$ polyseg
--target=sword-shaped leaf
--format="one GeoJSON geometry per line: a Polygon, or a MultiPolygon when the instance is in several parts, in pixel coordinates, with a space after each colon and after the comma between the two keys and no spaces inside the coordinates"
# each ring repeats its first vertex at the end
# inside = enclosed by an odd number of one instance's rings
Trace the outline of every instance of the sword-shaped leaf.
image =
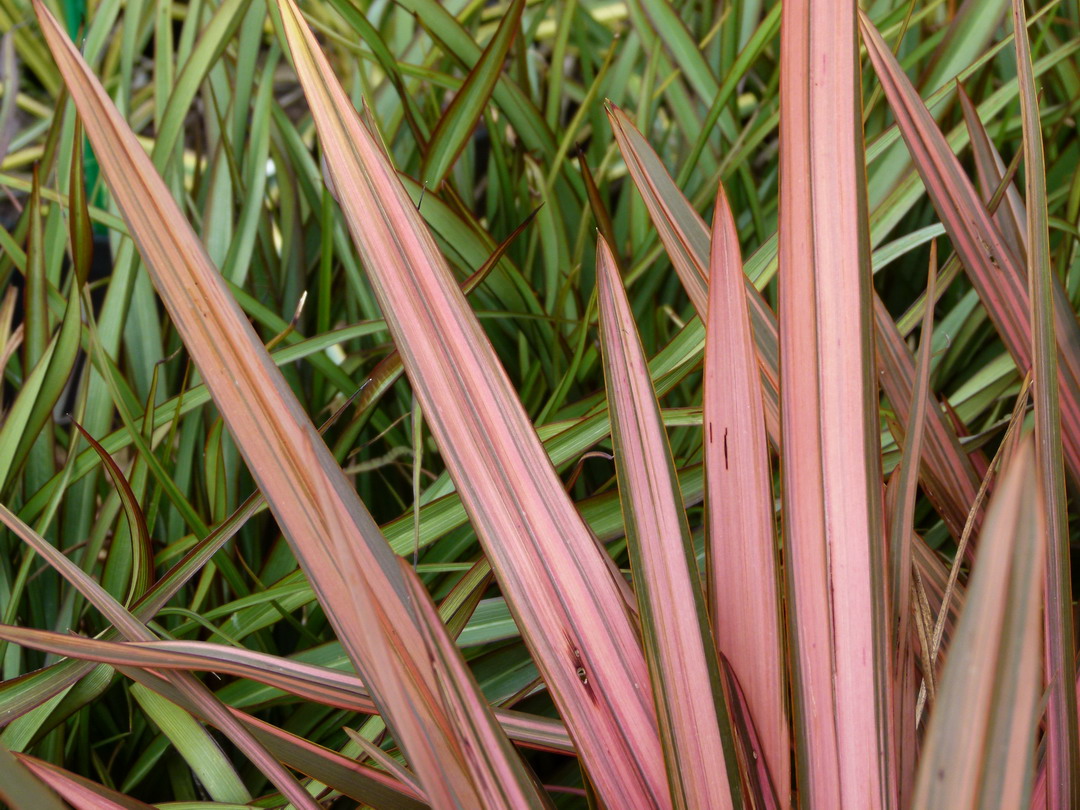
{"type": "Polygon", "coordinates": [[[604,373],[612,419],[612,433],[621,502],[645,646],[674,803],[676,807],[731,808],[740,784],[729,719],[722,691],[715,644],[710,633],[693,546],[666,433],[627,296],[611,250],[601,236],[597,246],[597,284],[604,373]]]}
{"type": "Polygon", "coordinates": [[[895,778],[891,753],[890,628],[885,574],[879,432],[873,362],[870,256],[866,204],[856,3],[852,0],[790,0],[784,4],[781,32],[779,272],[778,303],[781,345],[782,482],[791,633],[793,693],[798,779],[808,806],[867,809],[895,807],[895,778]]]}
{"type": "Polygon", "coordinates": [[[508,52],[521,22],[521,15],[525,5],[524,0],[514,0],[504,14],[494,35],[438,123],[424,156],[423,179],[428,188],[437,190],[465,146],[494,90],[508,52]]]}
{"type": "Polygon", "coordinates": [[[1033,395],[1035,410],[1036,475],[1041,483],[1039,504],[1046,520],[1046,551],[1045,614],[1048,699],[1046,710],[1046,765],[1049,807],[1080,807],[1080,750],[1075,683],[1077,675],[1073,629],[1072,571],[1063,457],[1062,408],[1059,393],[1059,362],[1055,342],[1055,277],[1051,269],[1045,164],[1038,98],[1033,76],[1024,5],[1018,0],[1012,2],[1015,50],[1020,94],[1025,170],[1026,244],[1033,366],[1033,395]]]}
{"type": "Polygon", "coordinates": [[[357,114],[292,0],[279,1],[292,55],[314,119],[334,186],[339,190],[343,211],[424,414],[517,622],[595,786],[606,803],[614,807],[668,806],[669,798],[644,656],[618,583],[559,480],[497,356],[395,172],[357,114]]]}
{"type": "Polygon", "coordinates": [[[722,185],[718,191],[713,225],[709,305],[706,334],[703,414],[707,492],[707,578],[709,609],[718,648],[730,664],[742,686],[777,798],[782,808],[790,806],[790,740],[785,704],[783,633],[780,622],[780,577],[774,521],[774,501],[760,385],[749,316],[742,260],[733,217],[722,185]]]}
{"type": "MultiPolygon", "coordinates": [[[[1005,240],[926,107],[892,53],[870,21],[863,15],[860,19],[864,42],[919,174],[964,267],[1000,337],[1022,373],[1032,366],[1030,301],[1024,269],[1018,265],[1005,240]]],[[[1058,375],[1065,463],[1074,480],[1080,481],[1080,327],[1059,283],[1052,286],[1054,331],[1060,356],[1058,375]]]]}
{"type": "MultiPolygon", "coordinates": [[[[645,202],[653,222],[683,286],[700,317],[708,311],[709,237],[708,227],[683,195],[650,145],[621,110],[611,104],[608,113],[615,137],[635,185],[645,202]]],[[[779,361],[776,317],[748,277],[745,283],[752,327],[760,366],[766,423],[770,438],[779,447],[779,361]]]]}

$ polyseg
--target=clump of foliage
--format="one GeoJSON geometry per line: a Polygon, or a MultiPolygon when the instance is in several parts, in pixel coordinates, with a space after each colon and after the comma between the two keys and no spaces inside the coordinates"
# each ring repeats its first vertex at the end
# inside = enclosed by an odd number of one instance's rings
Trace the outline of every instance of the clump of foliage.
{"type": "Polygon", "coordinates": [[[1066,807],[1080,805],[1080,758],[1067,482],[1080,483],[1080,175],[1077,7],[1051,3],[1028,16],[1022,0],[962,3],[819,0],[694,5],[663,0],[470,3],[423,0],[195,0],[173,3],[0,0],[0,183],[3,187],[0,322],[0,799],[15,808],[254,806],[724,808],[1066,807]]]}

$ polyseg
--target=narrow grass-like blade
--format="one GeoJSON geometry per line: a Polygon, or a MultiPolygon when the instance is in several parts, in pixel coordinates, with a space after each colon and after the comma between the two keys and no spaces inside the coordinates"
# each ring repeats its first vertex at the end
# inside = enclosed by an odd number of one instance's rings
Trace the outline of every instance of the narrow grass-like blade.
{"type": "Polygon", "coordinates": [[[342,191],[342,207],[414,389],[517,622],[596,787],[609,805],[621,807],[667,806],[669,799],[644,657],[618,584],[564,489],[491,346],[391,165],[359,119],[326,59],[291,1],[279,2],[293,59],[310,105],[333,184],[342,191]]]}
{"type": "Polygon", "coordinates": [[[209,21],[201,30],[201,35],[174,81],[166,100],[158,98],[158,102],[166,101],[157,129],[153,149],[153,162],[158,171],[165,171],[182,138],[184,122],[207,74],[218,59],[242,22],[251,0],[226,0],[216,7],[209,21]]]}
{"type": "Polygon", "coordinates": [[[716,649],[709,628],[692,541],[664,427],[646,361],[621,278],[609,246],[600,236],[597,245],[597,288],[605,380],[612,417],[612,433],[621,502],[638,606],[674,805],[680,807],[731,808],[738,797],[739,779],[729,720],[721,687],[716,649]]]}
{"type": "MultiPolygon", "coordinates": [[[[906,644],[907,628],[910,616],[909,607],[911,565],[910,537],[914,529],[914,511],[917,492],[918,469],[923,449],[923,440],[926,432],[927,396],[929,389],[930,353],[933,323],[933,308],[929,303],[924,312],[918,361],[916,366],[907,431],[903,444],[903,457],[895,484],[899,493],[889,523],[892,616],[891,625],[897,630],[893,642],[897,646],[906,644]]],[[[928,302],[934,301],[937,275],[937,256],[936,243],[932,243],[926,295],[928,302]]]]}
{"type": "MultiPolygon", "coordinates": [[[[527,93],[506,74],[501,73],[492,94],[516,132],[530,149],[539,151],[547,158],[553,157],[556,151],[556,142],[541,113],[532,102],[527,93]]],[[[474,66],[483,53],[472,36],[447,7],[437,0],[400,0],[400,6],[424,20],[448,49],[448,53],[468,67],[474,66]]]]}
{"type": "Polygon", "coordinates": [[[181,669],[222,673],[255,680],[323,704],[367,714],[375,713],[375,706],[358,678],[354,675],[225,645],[202,642],[167,641],[159,642],[121,642],[72,636],[20,627],[0,625],[0,638],[31,648],[80,659],[98,661],[112,665],[160,670],[181,669]]]}
{"type": "Polygon", "coordinates": [[[51,418],[53,408],[63,392],[77,357],[82,330],[80,297],[78,285],[72,283],[61,326],[24,380],[23,385],[0,426],[0,492],[12,483],[14,474],[23,466],[35,441],[51,418]]]}
{"type": "Polygon", "coordinates": [[[88,280],[92,262],[93,248],[93,233],[88,204],[86,186],[84,177],[83,144],[84,136],[81,120],[76,117],[73,139],[73,150],[68,187],[69,191],[69,235],[71,243],[72,261],[78,286],[82,286],[88,280]]]}
{"type": "MultiPolygon", "coordinates": [[[[212,643],[188,641],[126,642],[92,639],[18,627],[0,625],[0,638],[28,647],[88,661],[100,661],[114,666],[164,670],[170,669],[224,673],[253,680],[318,703],[364,714],[375,714],[377,709],[362,681],[352,674],[253,651],[212,643]]],[[[495,715],[512,740],[528,747],[573,753],[573,747],[563,726],[556,720],[498,708],[495,715]]]]}
{"type": "Polygon", "coordinates": [[[425,655],[412,597],[403,578],[414,574],[404,571],[266,351],[136,139],[81,58],[41,3],[35,5],[45,35],[76,101],[110,187],[174,323],[210,389],[232,435],[326,609],[327,614],[435,806],[480,806],[469,770],[475,763],[455,736],[432,662],[425,655]]]}
{"type": "MultiPolygon", "coordinates": [[[[924,312],[919,350],[901,466],[890,484],[889,493],[893,511],[889,517],[889,561],[892,616],[890,626],[896,629],[891,642],[894,656],[893,686],[898,794],[901,808],[907,806],[913,786],[917,751],[916,703],[919,682],[916,672],[912,628],[913,567],[912,558],[912,538],[914,531],[915,508],[924,437],[929,431],[927,414],[932,410],[940,418],[940,411],[928,402],[934,306],[929,302],[924,312]]],[[[931,245],[926,297],[928,302],[935,301],[937,274],[937,249],[935,241],[931,245]]]]}
{"type": "Polygon", "coordinates": [[[131,543],[131,579],[124,605],[129,606],[149,589],[154,579],[153,558],[153,548],[145,517],[136,496],[119,466],[97,441],[76,421],[72,419],[72,424],[98,454],[107,469],[120,497],[128,524],[131,543]]]}
{"type": "MultiPolygon", "coordinates": [[[[923,653],[928,669],[933,670],[926,686],[931,686],[930,681],[940,675],[937,671],[940,667],[939,655],[947,646],[946,637],[954,637],[962,607],[959,602],[966,601],[958,581],[966,550],[974,529],[974,515],[982,509],[983,502],[1000,467],[1015,449],[1029,404],[1030,373],[1021,385],[1021,389],[1015,401],[1007,429],[993,459],[988,465],[979,490],[972,505],[972,514],[959,540],[956,554],[946,580],[940,590],[940,604],[934,608],[938,614],[934,624],[929,646],[923,653]],[[946,628],[951,626],[953,632],[947,634],[946,628]]],[[[921,716],[923,695],[920,695],[920,701],[916,714],[917,718],[921,716]]]]}
{"type": "Polygon", "coordinates": [[[422,792],[414,774],[409,771],[396,760],[386,752],[350,728],[345,726],[344,730],[351,741],[360,747],[366,757],[373,760],[379,767],[392,775],[400,782],[407,785],[418,793],[422,792]]]}
{"type": "MultiPolygon", "coordinates": [[[[934,403],[925,410],[925,446],[921,464],[924,488],[929,498],[942,516],[954,537],[960,537],[979,484],[979,477],[969,457],[963,451],[955,430],[942,411],[934,403]]],[[[916,367],[911,352],[881,299],[875,293],[873,301],[876,336],[875,347],[881,385],[900,425],[906,428],[912,424],[914,406],[922,404],[913,399],[916,380],[916,367]]]]}
{"type": "Polygon", "coordinates": [[[364,10],[350,0],[330,0],[330,4],[366,43],[398,93],[406,119],[412,129],[418,143],[422,146],[426,145],[428,133],[424,121],[419,118],[416,103],[406,86],[397,62],[378,29],[368,18],[364,10]]]}
{"type": "Polygon", "coordinates": [[[20,90],[20,75],[15,44],[14,30],[7,30],[0,38],[0,78],[5,92],[0,104],[0,163],[2,163],[7,154],[10,143],[17,130],[16,113],[16,103],[20,90]]]}
{"type": "MultiPolygon", "coordinates": [[[[332,753],[234,709],[223,708],[189,672],[171,672],[166,680],[126,665],[125,653],[121,652],[113,659],[119,670],[176,704],[225,731],[259,767],[265,774],[272,774],[279,760],[328,784],[341,780],[340,790],[372,804],[381,804],[369,795],[372,790],[385,797],[387,787],[391,787],[390,793],[397,799],[404,790],[393,781],[359,766],[343,765],[332,753]],[[268,750],[254,749],[250,745],[256,742],[268,750]],[[276,759],[266,759],[267,751],[276,759]]],[[[67,578],[128,637],[145,641],[153,640],[153,636],[129,613],[104,592],[101,587],[0,505],[0,518],[18,535],[32,546],[67,578]]],[[[94,660],[108,658],[99,651],[109,643],[19,628],[5,629],[19,643],[55,650],[63,654],[86,656],[94,660]]],[[[303,792],[296,793],[291,785],[283,791],[299,807],[311,807],[303,792]]],[[[162,657],[158,656],[154,663],[161,663],[162,657]]]]}
{"type": "MultiPolygon", "coordinates": [[[[385,772],[362,765],[347,757],[247,714],[237,709],[230,709],[232,716],[276,757],[298,771],[366,805],[389,810],[420,810],[430,804],[422,794],[417,796],[413,790],[385,772]]],[[[202,716],[195,705],[171,684],[148,671],[121,667],[120,672],[194,714],[202,716]]]]}
{"type": "Polygon", "coordinates": [[[1027,261],[1033,365],[1033,399],[1035,407],[1036,474],[1040,481],[1040,507],[1046,521],[1046,579],[1045,583],[1046,675],[1049,695],[1046,710],[1046,750],[1047,796],[1050,807],[1080,807],[1080,742],[1075,685],[1077,674],[1073,624],[1072,571],[1062,443],[1062,410],[1059,395],[1058,355],[1055,340],[1054,276],[1051,266],[1045,165],[1038,97],[1033,75],[1023,0],[1012,0],[1012,13],[1021,106],[1026,188],[1025,192],[1027,261]]]}
{"type": "MultiPolygon", "coordinates": [[[[399,353],[395,348],[376,365],[362,385],[354,404],[356,415],[345,432],[348,436],[358,423],[366,423],[372,412],[372,405],[399,380],[404,370],[399,353]]],[[[505,239],[496,248],[486,261],[461,284],[462,291],[467,295],[477,288],[490,274],[519,235],[523,233],[535,217],[535,210],[505,239]]]]}
{"type": "Polygon", "coordinates": [[[449,106],[441,117],[428,145],[423,164],[423,179],[428,188],[437,191],[473,132],[494,90],[510,47],[520,26],[525,0],[514,0],[503,14],[495,33],[449,106]]]}
{"type": "Polygon", "coordinates": [[[980,544],[980,552],[961,619],[939,687],[938,697],[922,749],[913,806],[923,808],[1016,808],[1025,806],[1025,792],[1030,790],[1041,683],[1041,605],[1047,527],[1040,503],[1040,481],[1035,472],[1034,453],[1029,439],[1012,460],[992,500],[980,544]]]}
{"type": "Polygon", "coordinates": [[[718,647],[731,666],[742,689],[762,748],[761,753],[781,808],[790,807],[790,739],[785,707],[785,669],[780,612],[781,584],[774,521],[774,502],[760,381],[749,317],[742,260],[734,219],[722,185],[717,194],[712,236],[709,302],[706,333],[703,409],[707,496],[706,568],[710,615],[718,647]]]}
{"type": "Polygon", "coordinates": [[[666,47],[688,82],[701,99],[711,100],[715,97],[719,88],[719,84],[706,59],[675,5],[661,0],[634,0],[634,4],[644,12],[657,35],[666,47]]]}
{"type": "Polygon", "coordinates": [[[780,135],[779,305],[783,438],[782,473],[798,782],[808,806],[866,810],[896,806],[892,751],[888,602],[885,575],[879,438],[873,360],[870,259],[866,206],[856,8],[854,0],[785,1],[781,30],[780,135]]]}
{"type": "MultiPolygon", "coordinates": [[[[484,767],[474,768],[477,792],[487,808],[534,808],[552,810],[552,806],[544,793],[536,790],[505,734],[499,728],[472,674],[448,634],[442,631],[442,622],[435,608],[418,579],[410,577],[407,581],[414,591],[418,610],[428,613],[421,629],[436,628],[441,632],[425,632],[426,651],[438,668],[453,671],[454,677],[440,680],[443,689],[455,689],[458,693],[445,703],[451,708],[450,721],[455,724],[456,733],[470,752],[484,767]]],[[[402,559],[401,565],[406,568],[409,564],[402,559]]]]}
{"type": "MultiPolygon", "coordinates": [[[[210,718],[292,802],[304,810],[317,810],[315,803],[288,772],[244,729],[204,686],[189,673],[174,672],[169,674],[171,685],[210,718]]],[[[4,506],[0,505],[0,521],[55,569],[91,603],[106,616],[121,633],[134,640],[155,640],[153,634],[129,612],[117,602],[94,580],[4,506]]]]}

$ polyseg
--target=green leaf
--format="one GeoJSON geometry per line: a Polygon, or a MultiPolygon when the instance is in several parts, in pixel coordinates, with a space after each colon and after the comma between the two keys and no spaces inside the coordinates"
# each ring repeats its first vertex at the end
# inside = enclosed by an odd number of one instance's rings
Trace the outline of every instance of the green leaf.
{"type": "Polygon", "coordinates": [[[192,769],[214,801],[244,804],[250,802],[252,797],[226,756],[209,733],[188,713],[140,684],[134,684],[129,691],[146,714],[173,744],[180,755],[192,769]]]}
{"type": "Polygon", "coordinates": [[[433,191],[437,191],[473,132],[494,90],[511,45],[520,26],[525,0],[513,0],[504,14],[494,35],[469,73],[463,85],[441,117],[428,145],[424,160],[422,174],[425,185],[433,191]]]}

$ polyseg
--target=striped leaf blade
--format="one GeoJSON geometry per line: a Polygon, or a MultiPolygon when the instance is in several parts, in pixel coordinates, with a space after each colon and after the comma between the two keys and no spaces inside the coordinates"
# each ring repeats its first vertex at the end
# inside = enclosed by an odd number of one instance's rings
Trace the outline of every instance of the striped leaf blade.
{"type": "Polygon", "coordinates": [[[355,112],[329,64],[292,1],[279,1],[294,62],[311,108],[334,186],[340,190],[343,211],[418,399],[509,605],[594,784],[607,804],[621,807],[668,806],[670,802],[644,656],[619,585],[564,489],[489,342],[391,165],[355,112]]]}

